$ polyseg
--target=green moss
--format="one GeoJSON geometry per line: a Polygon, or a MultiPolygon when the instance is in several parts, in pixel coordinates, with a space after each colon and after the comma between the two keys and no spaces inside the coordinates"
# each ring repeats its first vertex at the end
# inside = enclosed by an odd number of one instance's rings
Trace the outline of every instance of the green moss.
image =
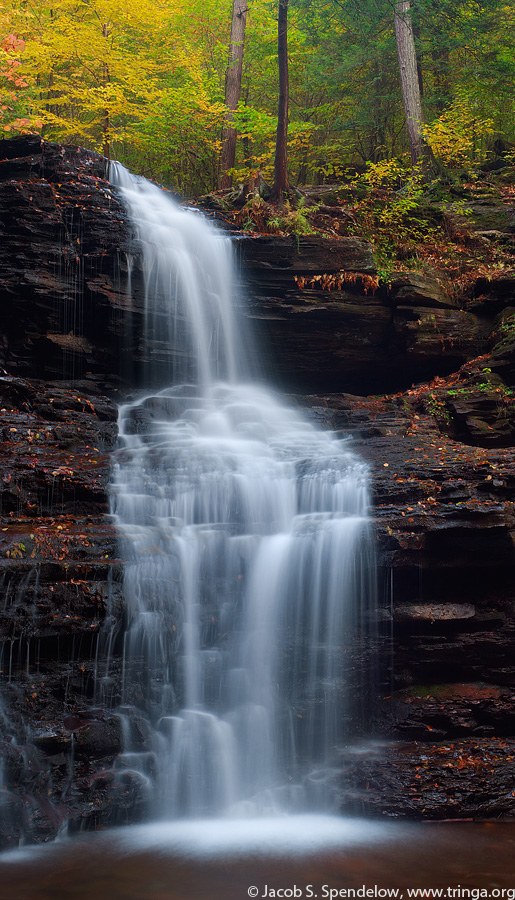
{"type": "Polygon", "coordinates": [[[426,400],[426,407],[428,412],[433,415],[437,422],[441,426],[448,427],[451,422],[451,417],[444,398],[432,393],[431,393],[426,400]]]}
{"type": "Polygon", "coordinates": [[[512,347],[515,352],[515,315],[511,309],[507,316],[508,310],[505,311],[494,333],[495,342],[494,347],[494,352],[503,351],[509,351],[512,347]]]}

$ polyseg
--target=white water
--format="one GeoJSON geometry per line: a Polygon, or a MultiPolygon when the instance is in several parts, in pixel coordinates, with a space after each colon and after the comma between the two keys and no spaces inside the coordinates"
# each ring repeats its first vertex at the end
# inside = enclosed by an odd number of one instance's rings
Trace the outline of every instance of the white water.
{"type": "Polygon", "coordinates": [[[120,764],[146,773],[154,810],[165,816],[274,813],[280,811],[331,808],[331,781],[352,712],[348,686],[355,666],[355,637],[374,600],[374,581],[368,540],[366,467],[333,435],[317,430],[297,412],[280,403],[270,391],[245,382],[248,377],[234,326],[230,243],[196,215],[182,211],[162,191],[116,167],[116,179],[134,221],[143,254],[148,333],[157,331],[153,295],[159,296],[159,329],[170,341],[178,341],[177,321],[181,321],[183,371],[195,374],[195,384],[178,384],[122,405],[119,416],[120,442],[113,473],[112,503],[125,561],[124,591],[128,612],[124,652],[124,698],[128,748],[120,764]],[[142,738],[142,717],[152,723],[153,737],[142,738]],[[168,303],[166,328],[163,323],[163,297],[168,303]]]}

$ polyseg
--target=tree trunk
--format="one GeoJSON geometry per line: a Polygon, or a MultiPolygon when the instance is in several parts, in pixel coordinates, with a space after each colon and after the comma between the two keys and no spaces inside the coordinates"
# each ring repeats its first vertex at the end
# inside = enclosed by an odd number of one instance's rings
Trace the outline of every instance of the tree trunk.
{"type": "Polygon", "coordinates": [[[451,99],[450,66],[450,61],[449,50],[444,47],[432,50],[433,71],[433,75],[436,94],[436,108],[440,114],[444,112],[451,99]]]}
{"type": "MultiPolygon", "coordinates": [[[[111,129],[110,124],[110,116],[107,104],[103,111],[102,132],[103,130],[103,154],[106,159],[110,160],[110,133],[111,129]]],[[[103,65],[103,86],[105,90],[110,80],[109,68],[107,64],[104,60],[103,65]]],[[[108,25],[103,23],[102,30],[102,35],[106,40],[109,35],[108,25]]]]}
{"type": "Polygon", "coordinates": [[[288,0],[279,0],[278,27],[278,50],[279,84],[278,123],[277,130],[274,175],[274,182],[270,199],[277,202],[282,202],[283,193],[289,189],[289,182],[287,168],[287,144],[288,122],[289,92],[288,63],[288,42],[287,38],[288,22],[288,0]]]}
{"type": "Polygon", "coordinates": [[[233,0],[229,61],[225,84],[225,104],[228,109],[225,126],[222,135],[222,147],[220,159],[220,167],[218,184],[219,188],[230,188],[232,184],[232,178],[226,171],[233,168],[235,163],[237,133],[232,124],[233,120],[233,111],[237,109],[240,98],[247,8],[246,0],[233,0]]]}
{"type": "MultiPolygon", "coordinates": [[[[424,97],[424,90],[423,67],[423,53],[419,50],[416,54],[417,70],[417,74],[419,86],[420,96],[422,100],[424,97]]],[[[413,30],[414,38],[418,41],[420,38],[420,27],[416,26],[413,26],[413,30]]]]}
{"type": "Polygon", "coordinates": [[[395,29],[400,71],[401,85],[411,157],[414,166],[424,154],[424,143],[422,135],[423,119],[415,46],[411,17],[411,0],[397,0],[394,13],[395,29]]]}

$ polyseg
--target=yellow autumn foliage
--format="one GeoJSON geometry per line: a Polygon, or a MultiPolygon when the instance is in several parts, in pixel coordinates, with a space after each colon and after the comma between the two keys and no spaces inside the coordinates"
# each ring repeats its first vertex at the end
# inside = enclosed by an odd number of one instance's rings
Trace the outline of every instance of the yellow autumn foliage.
{"type": "MultiPolygon", "coordinates": [[[[165,154],[168,136],[173,144],[176,124],[188,122],[192,112],[200,125],[190,150],[201,154],[217,152],[213,131],[222,115],[218,98],[213,99],[213,63],[207,57],[204,40],[213,40],[213,33],[199,41],[199,27],[206,27],[205,19],[191,16],[191,4],[187,9],[181,0],[59,0],[7,0],[3,5],[4,27],[15,34],[20,42],[19,71],[25,82],[24,117],[33,130],[43,130],[44,137],[80,143],[111,156],[128,159],[135,150],[143,159],[151,157],[153,139],[165,154]]],[[[14,111],[4,106],[1,127],[13,129],[14,111]]]]}
{"type": "MultiPolygon", "coordinates": [[[[156,42],[166,43],[165,29],[169,19],[167,6],[156,0],[63,0],[58,5],[51,0],[10,0],[10,17],[16,32],[25,41],[20,70],[32,87],[29,117],[42,122],[47,136],[85,141],[98,149],[107,148],[123,135],[134,119],[140,116],[146,104],[154,102],[162,89],[158,81],[170,60],[159,56],[156,42]]],[[[186,54],[176,47],[178,65],[186,54]]]]}
{"type": "Polygon", "coordinates": [[[484,156],[485,138],[494,132],[494,124],[492,119],[483,116],[474,109],[474,104],[465,93],[459,93],[448,109],[437,119],[429,125],[425,126],[423,131],[424,137],[436,157],[448,168],[463,168],[470,164],[481,160],[484,156]]]}

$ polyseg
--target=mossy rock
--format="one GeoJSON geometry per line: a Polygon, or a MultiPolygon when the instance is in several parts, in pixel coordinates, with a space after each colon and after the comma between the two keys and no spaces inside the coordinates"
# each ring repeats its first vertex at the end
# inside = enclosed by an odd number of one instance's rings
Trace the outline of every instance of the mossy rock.
{"type": "Polygon", "coordinates": [[[515,184],[515,166],[505,166],[502,170],[496,173],[495,177],[496,181],[498,181],[503,184],[515,184]]]}
{"type": "Polygon", "coordinates": [[[484,202],[465,203],[463,208],[465,215],[462,217],[465,219],[468,229],[474,231],[487,231],[510,232],[515,229],[515,209],[512,207],[504,207],[493,203],[485,199],[484,202]]]}
{"type": "Polygon", "coordinates": [[[494,382],[471,383],[469,387],[464,387],[452,392],[448,392],[444,403],[450,419],[448,431],[455,439],[470,445],[484,447],[510,447],[515,445],[515,405],[510,391],[498,376],[494,373],[494,382]]]}
{"type": "Polygon", "coordinates": [[[423,219],[425,224],[436,226],[441,226],[444,220],[444,212],[441,205],[429,200],[422,200],[419,205],[416,211],[416,217],[423,219]]]}
{"type": "Polygon", "coordinates": [[[494,330],[492,335],[493,345],[492,353],[495,357],[504,356],[515,356],[515,309],[512,307],[507,307],[500,315],[496,321],[494,330]]]}
{"type": "Polygon", "coordinates": [[[336,189],[325,191],[321,190],[318,196],[318,200],[325,205],[330,206],[334,206],[338,205],[341,201],[340,192],[336,189]]]}
{"type": "Polygon", "coordinates": [[[222,212],[227,211],[230,207],[230,202],[229,197],[225,198],[215,193],[211,193],[199,197],[196,201],[196,205],[201,209],[218,211],[222,212]]]}

